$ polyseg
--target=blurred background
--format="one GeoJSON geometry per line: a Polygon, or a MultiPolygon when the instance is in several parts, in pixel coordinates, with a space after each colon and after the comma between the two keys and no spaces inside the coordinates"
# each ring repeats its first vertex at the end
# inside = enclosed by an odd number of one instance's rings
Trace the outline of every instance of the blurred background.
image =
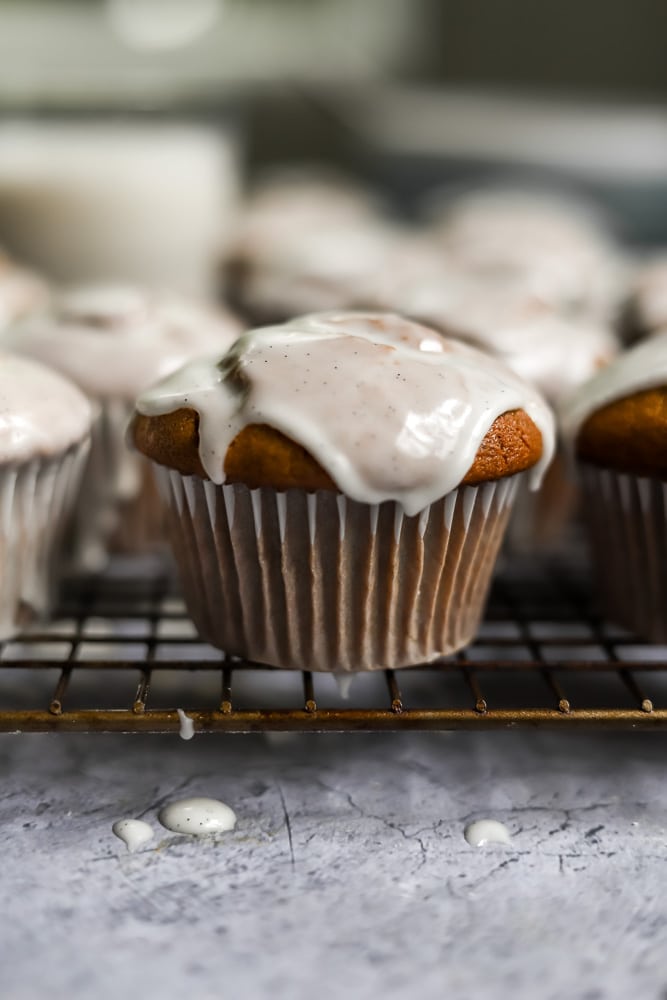
{"type": "Polygon", "coordinates": [[[230,230],[247,181],[272,164],[320,162],[346,170],[378,187],[400,213],[414,214],[432,189],[487,180],[536,181],[590,196],[608,211],[618,233],[628,242],[646,245],[667,240],[667,6],[663,0],[587,0],[577,5],[529,0],[70,0],[3,0],[0,9],[0,243],[58,279],[105,277],[114,269],[149,280],[173,280],[188,290],[205,291],[211,280],[211,260],[230,230]]]}

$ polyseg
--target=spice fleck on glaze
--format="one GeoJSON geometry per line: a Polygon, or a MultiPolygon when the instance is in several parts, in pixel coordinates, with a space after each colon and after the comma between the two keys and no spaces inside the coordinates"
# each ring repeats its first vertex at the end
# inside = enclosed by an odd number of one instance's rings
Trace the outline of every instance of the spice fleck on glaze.
{"type": "Polygon", "coordinates": [[[152,840],[154,835],[152,829],[149,824],[141,820],[131,819],[122,819],[114,823],[112,827],[112,831],[114,835],[124,842],[129,852],[133,852],[138,848],[152,840]]]}
{"type": "Polygon", "coordinates": [[[472,846],[477,848],[486,846],[489,844],[500,844],[511,845],[511,840],[509,832],[506,826],[499,821],[483,819],[474,822],[468,825],[464,831],[464,836],[467,842],[472,846]]]}
{"type": "Polygon", "coordinates": [[[190,740],[194,737],[195,733],[193,720],[181,709],[177,709],[180,725],[179,734],[181,739],[186,740],[190,740]]]}
{"type": "Polygon", "coordinates": [[[428,328],[393,315],[362,313],[322,313],[298,318],[283,325],[252,330],[240,337],[225,355],[195,361],[140,396],[136,409],[145,416],[158,416],[187,406],[199,414],[199,452],[202,466],[213,483],[224,483],[224,460],[229,444],[246,425],[266,423],[306,448],[347,496],[365,504],[398,501],[410,517],[457,487],[472,464],[481,442],[497,417],[512,410],[524,410],[542,433],[543,455],[530,474],[535,488],[551,459],[554,446],[553,415],[539,393],[495,359],[458,342],[441,338],[428,328]]]}
{"type": "Polygon", "coordinates": [[[215,799],[204,797],[192,797],[170,803],[161,810],[158,815],[159,822],[167,829],[175,833],[197,836],[204,836],[221,833],[233,830],[236,825],[236,815],[230,807],[215,799]]]}

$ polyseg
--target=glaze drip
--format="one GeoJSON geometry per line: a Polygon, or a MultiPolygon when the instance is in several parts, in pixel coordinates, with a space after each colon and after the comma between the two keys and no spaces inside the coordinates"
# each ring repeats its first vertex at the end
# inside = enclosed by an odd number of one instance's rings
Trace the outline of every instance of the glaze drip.
{"type": "Polygon", "coordinates": [[[283,325],[252,330],[240,337],[225,355],[194,361],[144,394],[137,401],[138,412],[151,417],[190,407],[199,414],[199,455],[205,472],[214,483],[224,483],[224,460],[230,442],[247,425],[265,423],[307,448],[347,497],[366,503],[397,500],[410,517],[458,486],[473,463],[480,444],[497,417],[512,410],[524,410],[542,433],[543,454],[530,475],[535,488],[551,459],[554,445],[553,416],[541,396],[500,362],[468,346],[442,338],[428,328],[393,315],[366,313],[323,313],[298,318],[283,325]]]}

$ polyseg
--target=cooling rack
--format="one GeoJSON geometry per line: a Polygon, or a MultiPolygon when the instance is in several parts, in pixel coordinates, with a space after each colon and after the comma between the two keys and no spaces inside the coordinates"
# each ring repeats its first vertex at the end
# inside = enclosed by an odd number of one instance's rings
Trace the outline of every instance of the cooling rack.
{"type": "Polygon", "coordinates": [[[115,560],[104,575],[69,581],[54,620],[0,646],[0,732],[51,731],[153,733],[179,732],[178,707],[193,720],[195,732],[440,730],[543,726],[659,728],[667,725],[667,648],[648,644],[598,617],[583,564],[570,556],[566,559],[543,561],[514,558],[501,567],[492,591],[486,618],[474,643],[458,654],[431,665],[355,676],[347,699],[329,675],[275,670],[231,658],[200,642],[188,617],[169,565],[159,560],[115,560]]]}

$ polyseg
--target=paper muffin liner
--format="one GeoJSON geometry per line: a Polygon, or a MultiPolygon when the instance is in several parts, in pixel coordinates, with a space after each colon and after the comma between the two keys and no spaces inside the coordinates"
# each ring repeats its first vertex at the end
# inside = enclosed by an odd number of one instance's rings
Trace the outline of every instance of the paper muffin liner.
{"type": "Polygon", "coordinates": [[[244,485],[218,485],[156,466],[159,484],[167,502],[171,536],[188,608],[202,637],[228,653],[283,668],[322,671],[350,671],[400,667],[432,660],[461,648],[472,639],[483,611],[494,566],[520,476],[476,487],[461,487],[411,518],[398,503],[362,504],[330,491],[247,489],[244,485]]]}
{"type": "Polygon", "coordinates": [[[539,491],[529,491],[526,487],[519,492],[508,527],[506,548],[509,553],[525,554],[534,551],[548,553],[558,550],[577,524],[580,505],[579,489],[570,470],[568,461],[562,447],[557,449],[553,460],[546,472],[539,491]]]}
{"type": "Polygon", "coordinates": [[[101,401],[99,414],[92,431],[90,455],[72,522],[69,548],[72,555],[73,570],[96,573],[106,565],[110,552],[119,551],[139,554],[153,549],[166,540],[166,530],[149,464],[144,457],[129,450],[125,440],[126,431],[134,406],[123,398],[101,401]]]}
{"type": "Polygon", "coordinates": [[[88,453],[89,443],[88,439],[59,456],[48,459],[41,458],[17,465],[7,465],[0,469],[0,640],[9,638],[34,619],[47,616],[56,593],[65,530],[78,490],[88,453]]]}
{"type": "Polygon", "coordinates": [[[579,463],[585,495],[585,510],[591,543],[594,569],[606,613],[609,618],[637,633],[656,642],[667,642],[667,483],[655,478],[641,477],[602,469],[586,463],[579,463]]]}

